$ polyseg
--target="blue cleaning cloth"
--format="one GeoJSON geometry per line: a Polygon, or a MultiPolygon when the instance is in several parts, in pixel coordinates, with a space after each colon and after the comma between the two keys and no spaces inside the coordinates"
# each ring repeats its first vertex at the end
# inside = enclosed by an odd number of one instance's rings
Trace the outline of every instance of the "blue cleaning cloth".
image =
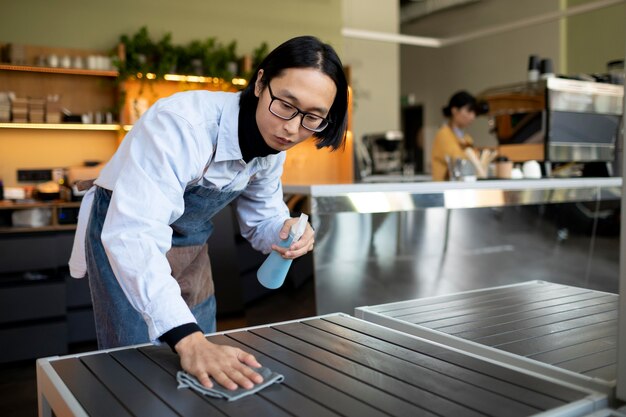
{"type": "Polygon", "coordinates": [[[279,383],[284,380],[284,376],[268,369],[270,368],[263,367],[259,368],[251,368],[263,377],[263,383],[255,385],[250,389],[240,387],[232,391],[221,386],[212,379],[213,388],[207,388],[198,382],[194,376],[182,371],[177,372],[178,389],[186,388],[190,388],[204,395],[213,397],[226,399],[229,401],[235,401],[241,398],[255,393],[275,383],[279,383]]]}

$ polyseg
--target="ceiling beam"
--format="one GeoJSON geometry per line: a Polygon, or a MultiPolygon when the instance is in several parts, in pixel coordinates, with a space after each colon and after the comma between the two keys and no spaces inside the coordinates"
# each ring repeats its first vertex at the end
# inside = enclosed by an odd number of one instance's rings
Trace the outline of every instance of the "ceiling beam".
{"type": "Polygon", "coordinates": [[[451,36],[446,38],[426,37],[384,32],[380,32],[350,28],[342,28],[342,36],[350,38],[395,43],[399,44],[435,48],[439,48],[456,44],[483,37],[494,35],[512,30],[523,28],[595,10],[615,5],[626,2],[626,0],[597,0],[597,1],[572,7],[562,11],[551,12],[540,15],[483,28],[463,34],[451,36]]]}

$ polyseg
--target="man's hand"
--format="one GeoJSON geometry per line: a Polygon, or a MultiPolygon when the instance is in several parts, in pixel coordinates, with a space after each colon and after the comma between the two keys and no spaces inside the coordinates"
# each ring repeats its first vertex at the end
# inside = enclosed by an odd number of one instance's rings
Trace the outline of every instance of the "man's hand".
{"type": "Polygon", "coordinates": [[[252,370],[248,366],[257,368],[262,366],[257,361],[254,356],[235,347],[214,344],[208,341],[201,332],[195,332],[183,338],[175,345],[175,349],[179,355],[182,369],[196,377],[201,384],[208,388],[214,387],[209,378],[210,376],[218,383],[227,389],[234,390],[240,386],[246,389],[250,389],[255,385],[263,382],[262,376],[252,370]]]}
{"type": "MultiPolygon", "coordinates": [[[[272,249],[280,253],[283,258],[292,259],[299,257],[313,250],[314,242],[314,236],[315,232],[308,222],[306,228],[300,239],[296,242],[291,244],[290,248],[286,248],[276,245],[272,245],[272,249]]],[[[279,234],[280,239],[284,240],[288,238],[291,226],[298,222],[299,218],[291,218],[286,220],[279,234]]]]}

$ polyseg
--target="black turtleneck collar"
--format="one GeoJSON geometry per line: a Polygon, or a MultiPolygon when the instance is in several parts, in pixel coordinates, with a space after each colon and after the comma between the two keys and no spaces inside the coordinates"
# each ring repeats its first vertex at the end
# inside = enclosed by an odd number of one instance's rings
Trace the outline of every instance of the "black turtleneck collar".
{"type": "Polygon", "coordinates": [[[252,92],[242,92],[240,100],[240,109],[238,123],[239,139],[239,144],[241,151],[243,160],[248,164],[254,157],[264,157],[269,155],[278,153],[279,151],[273,149],[267,145],[258,128],[256,121],[256,109],[258,102],[258,98],[253,94],[244,94],[252,92]]]}

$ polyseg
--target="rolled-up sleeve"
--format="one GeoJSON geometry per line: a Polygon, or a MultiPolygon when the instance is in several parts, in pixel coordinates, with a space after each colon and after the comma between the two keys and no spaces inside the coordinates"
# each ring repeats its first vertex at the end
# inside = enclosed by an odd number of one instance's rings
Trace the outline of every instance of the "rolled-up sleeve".
{"type": "Polygon", "coordinates": [[[271,245],[279,241],[279,233],[285,220],[289,218],[289,211],[283,199],[283,193],[281,179],[286,154],[282,152],[271,158],[267,166],[257,173],[243,193],[235,202],[235,206],[238,216],[238,221],[242,235],[247,239],[256,250],[266,253],[271,252],[271,245]]]}
{"type": "Polygon", "coordinates": [[[183,194],[186,185],[203,168],[202,155],[193,127],[178,115],[156,108],[146,114],[125,140],[127,149],[123,153],[123,160],[116,161],[109,169],[118,169],[124,174],[115,176],[115,183],[107,187],[113,190],[110,204],[103,227],[101,238],[112,268],[123,290],[133,307],[141,313],[147,324],[150,338],[153,342],[165,332],[183,324],[196,321],[180,294],[180,288],[172,276],[166,253],[171,248],[172,231],[169,225],[183,214],[184,208],[183,194]]]}

